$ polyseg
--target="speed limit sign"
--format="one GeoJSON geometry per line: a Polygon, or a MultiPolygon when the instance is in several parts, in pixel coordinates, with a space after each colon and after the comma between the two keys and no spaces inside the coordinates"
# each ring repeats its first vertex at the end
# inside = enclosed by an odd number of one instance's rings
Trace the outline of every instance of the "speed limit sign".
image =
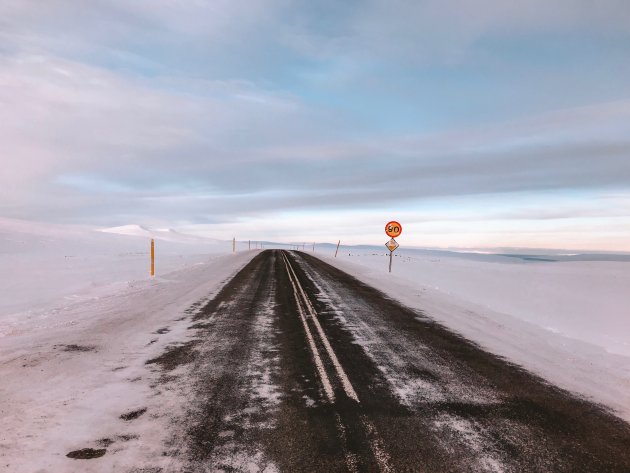
{"type": "Polygon", "coordinates": [[[398,237],[402,232],[402,227],[400,223],[396,221],[391,221],[387,223],[385,227],[385,231],[387,235],[393,238],[398,237]]]}

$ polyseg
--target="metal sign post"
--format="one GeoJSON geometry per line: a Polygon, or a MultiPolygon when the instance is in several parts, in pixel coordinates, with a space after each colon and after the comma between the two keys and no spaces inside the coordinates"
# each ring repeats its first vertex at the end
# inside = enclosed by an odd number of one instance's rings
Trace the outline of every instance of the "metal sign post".
{"type": "Polygon", "coordinates": [[[399,246],[399,245],[394,238],[391,238],[385,245],[390,251],[389,271],[391,274],[392,263],[393,251],[395,251],[399,246]]]}
{"type": "Polygon", "coordinates": [[[393,252],[399,247],[399,245],[394,238],[399,236],[402,232],[402,227],[400,223],[396,221],[391,221],[386,224],[385,229],[386,234],[392,238],[384,245],[390,250],[389,267],[389,271],[391,274],[393,256],[393,252]]]}

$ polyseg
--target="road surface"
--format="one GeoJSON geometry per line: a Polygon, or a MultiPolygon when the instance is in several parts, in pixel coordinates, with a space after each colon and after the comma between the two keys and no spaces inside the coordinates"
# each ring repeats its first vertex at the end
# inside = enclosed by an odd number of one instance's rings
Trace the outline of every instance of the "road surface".
{"type": "Polygon", "coordinates": [[[165,384],[180,376],[188,376],[187,414],[174,425],[171,449],[165,453],[185,462],[189,471],[386,472],[630,472],[630,426],[599,407],[559,389],[445,329],[423,314],[405,307],[381,293],[307,253],[269,250],[260,253],[222,289],[212,301],[198,310],[191,325],[192,339],[169,349],[151,362],[164,372],[165,384]]]}

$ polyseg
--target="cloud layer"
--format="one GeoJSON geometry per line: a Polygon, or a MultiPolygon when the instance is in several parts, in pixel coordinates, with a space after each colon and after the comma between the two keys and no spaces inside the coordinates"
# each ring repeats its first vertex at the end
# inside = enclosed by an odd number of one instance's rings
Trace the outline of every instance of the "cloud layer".
{"type": "MultiPolygon", "coordinates": [[[[457,202],[463,211],[448,214],[453,221],[496,221],[485,209],[496,198],[505,202],[500,219],[523,234],[535,234],[535,225],[519,227],[509,221],[582,218],[599,235],[611,221],[579,216],[587,198],[601,203],[593,212],[605,216],[607,196],[627,195],[630,185],[630,35],[630,7],[626,1],[606,0],[595,5],[578,0],[520,2],[470,1],[306,3],[281,0],[250,2],[99,1],[80,4],[60,0],[52,2],[9,1],[0,6],[0,136],[3,170],[0,176],[0,214],[11,217],[110,225],[132,222],[219,226],[244,225],[247,231],[271,234],[264,221],[316,215],[343,216],[354,213],[370,220],[394,210],[423,226],[445,202],[457,202]],[[523,217],[523,195],[533,204],[523,217]],[[556,211],[538,205],[543,197],[556,211]],[[461,204],[467,201],[478,202],[474,209],[461,204]]],[[[613,218],[630,217],[624,199],[616,199],[613,218]]],[[[618,245],[603,237],[594,246],[618,245]]],[[[485,232],[480,222],[474,232],[485,232]]]]}

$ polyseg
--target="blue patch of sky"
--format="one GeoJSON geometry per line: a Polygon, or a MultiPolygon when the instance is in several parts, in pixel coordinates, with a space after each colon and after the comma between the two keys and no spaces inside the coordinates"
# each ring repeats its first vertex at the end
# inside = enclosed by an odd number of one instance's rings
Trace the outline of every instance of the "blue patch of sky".
{"type": "Polygon", "coordinates": [[[71,188],[90,193],[125,193],[134,190],[130,187],[117,181],[110,180],[102,176],[78,174],[64,174],[56,177],[53,182],[60,185],[71,188]]]}
{"type": "Polygon", "coordinates": [[[460,64],[417,67],[407,64],[354,64],[353,74],[346,83],[336,83],[334,77],[341,65],[331,63],[311,64],[297,70],[297,75],[287,75],[293,82],[286,85],[304,100],[313,104],[339,108],[351,113],[359,123],[367,128],[411,132],[420,129],[429,131],[451,126],[500,120],[553,110],[624,98],[630,96],[630,83],[622,72],[630,71],[630,43],[614,38],[573,34],[546,34],[535,37],[516,36],[503,38],[481,38],[469,52],[469,57],[460,64]]]}

